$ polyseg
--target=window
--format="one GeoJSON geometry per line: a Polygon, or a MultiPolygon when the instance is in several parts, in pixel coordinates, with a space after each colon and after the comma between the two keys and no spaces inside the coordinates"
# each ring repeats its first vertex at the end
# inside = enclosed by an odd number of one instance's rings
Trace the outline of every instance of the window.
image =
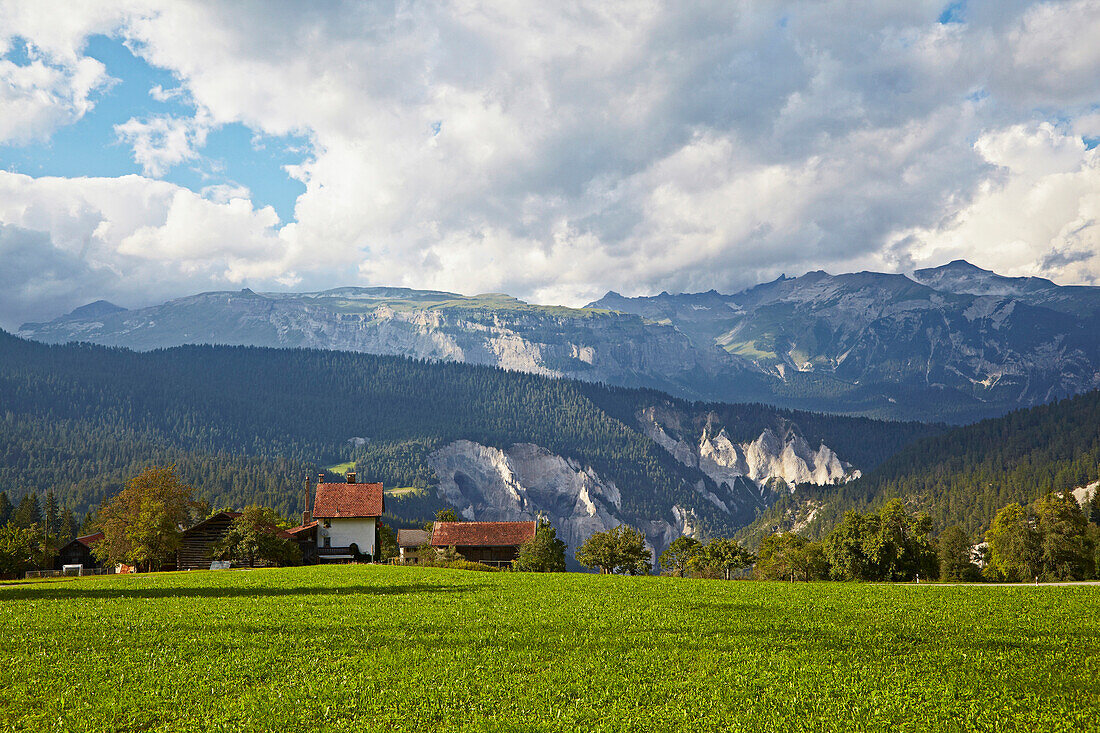
{"type": "Polygon", "coordinates": [[[323,522],[323,527],[327,529],[331,527],[331,523],[330,519],[327,518],[322,520],[323,522]]]}
{"type": "Polygon", "coordinates": [[[324,537],[323,543],[325,548],[330,548],[331,546],[331,538],[326,536],[327,537],[324,537]]]}

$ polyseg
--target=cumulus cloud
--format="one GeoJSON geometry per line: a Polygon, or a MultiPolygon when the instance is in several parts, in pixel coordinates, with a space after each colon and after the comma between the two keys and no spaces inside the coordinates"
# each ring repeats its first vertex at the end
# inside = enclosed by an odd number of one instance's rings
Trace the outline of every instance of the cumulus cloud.
{"type": "Polygon", "coordinates": [[[743,2],[683,3],[339,3],[335,4],[151,2],[80,6],[56,29],[31,10],[9,17],[8,28],[70,63],[79,63],[88,33],[113,32],[151,64],[171,71],[180,85],[169,94],[196,106],[196,117],[136,117],[117,128],[148,177],[201,158],[205,131],[235,122],[267,135],[300,134],[310,141],[307,158],[286,171],[306,186],[288,223],[249,203],[247,190],[211,189],[200,195],[137,176],[125,184],[128,213],[103,200],[104,179],[18,183],[42,215],[33,223],[18,207],[0,205],[0,221],[49,233],[53,244],[121,275],[161,263],[171,286],[149,286],[149,296],[245,280],[294,286],[339,281],[476,291],[503,290],[540,301],[580,303],[610,288],[629,293],[716,287],[727,292],[776,275],[815,269],[904,269],[962,256],[984,266],[1084,283],[1095,277],[1096,158],[1082,138],[1098,135],[1100,4],[1094,2],[968,2],[958,22],[940,24],[943,0],[896,3],[743,2]]]}
{"type": "MultiPolygon", "coordinates": [[[[137,176],[73,179],[28,176],[0,171],[0,220],[9,230],[18,232],[18,247],[0,251],[8,277],[27,279],[27,288],[14,288],[35,303],[49,302],[47,296],[52,293],[55,305],[39,315],[56,315],[69,309],[74,300],[104,298],[132,305],[157,294],[188,292],[198,283],[204,286],[231,287],[248,280],[273,284],[289,270],[294,247],[279,236],[277,214],[269,207],[255,209],[247,199],[210,200],[173,184],[137,176]],[[63,287],[48,288],[36,284],[43,279],[29,275],[34,267],[9,267],[9,258],[33,263],[26,250],[41,245],[45,262],[64,263],[68,273],[63,287]]],[[[22,308],[2,312],[9,328],[16,319],[29,316],[22,308]]]]}
{"type": "Polygon", "coordinates": [[[994,168],[978,185],[975,197],[942,226],[907,233],[918,260],[925,264],[938,263],[958,257],[975,258],[1004,274],[1017,275],[1041,272],[1064,282],[1096,283],[1096,256],[1100,251],[1100,156],[1095,149],[1088,151],[1078,136],[1061,131],[1048,122],[1035,125],[1017,125],[985,134],[976,141],[974,148],[994,168]]]}
{"type": "Polygon", "coordinates": [[[26,43],[28,63],[18,64],[6,59],[0,59],[0,143],[24,143],[45,140],[60,126],[73,123],[89,111],[94,105],[93,94],[109,85],[111,80],[102,63],[88,57],[72,60],[58,59],[42,52],[30,43],[26,43]]]}
{"type": "Polygon", "coordinates": [[[146,176],[161,177],[173,166],[198,158],[198,149],[204,145],[210,127],[204,113],[191,118],[184,118],[165,115],[142,119],[134,118],[113,127],[119,140],[132,146],[134,161],[141,165],[146,176]]]}

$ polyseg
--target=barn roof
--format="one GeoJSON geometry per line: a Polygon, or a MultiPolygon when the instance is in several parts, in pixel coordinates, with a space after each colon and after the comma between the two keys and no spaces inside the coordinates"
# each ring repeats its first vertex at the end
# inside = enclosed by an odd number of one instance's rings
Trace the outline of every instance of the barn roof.
{"type": "Polygon", "coordinates": [[[230,511],[220,511],[184,530],[184,534],[203,528],[209,523],[219,520],[223,521],[226,520],[232,521],[241,516],[242,512],[230,511]]]}
{"type": "Polygon", "coordinates": [[[410,529],[399,529],[397,543],[399,547],[418,547],[429,542],[429,534],[426,530],[410,529]]]}
{"type": "Polygon", "coordinates": [[[94,544],[104,538],[104,534],[102,531],[83,536],[77,537],[73,541],[79,542],[85,546],[90,548],[94,544]]]}
{"type": "Polygon", "coordinates": [[[359,518],[380,517],[383,513],[383,483],[318,483],[314,503],[313,518],[359,518]]]}
{"type": "Polygon", "coordinates": [[[457,546],[512,546],[519,545],[535,536],[536,521],[524,522],[434,522],[431,544],[438,547],[457,546]]]}

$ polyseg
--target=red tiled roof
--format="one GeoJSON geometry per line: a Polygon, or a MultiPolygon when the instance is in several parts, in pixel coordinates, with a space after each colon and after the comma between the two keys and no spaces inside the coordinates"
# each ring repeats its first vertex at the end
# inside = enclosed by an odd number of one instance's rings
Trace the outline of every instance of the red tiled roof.
{"type": "Polygon", "coordinates": [[[311,521],[310,523],[291,528],[285,531],[293,537],[296,537],[300,533],[305,532],[316,527],[318,523],[315,521],[311,521]]]}
{"type": "Polygon", "coordinates": [[[465,547],[476,546],[517,546],[535,536],[536,522],[529,521],[525,522],[434,522],[431,544],[436,547],[459,546],[465,547]]]}
{"type": "Polygon", "coordinates": [[[399,529],[397,543],[399,547],[418,547],[429,542],[429,535],[427,531],[415,529],[399,529]]]}
{"type": "Polygon", "coordinates": [[[383,514],[383,483],[323,483],[317,485],[313,511],[313,516],[317,518],[356,518],[379,517],[383,514]]]}
{"type": "Polygon", "coordinates": [[[100,531],[87,535],[75,538],[75,541],[79,542],[89,548],[94,544],[104,538],[104,533],[100,531]]]}

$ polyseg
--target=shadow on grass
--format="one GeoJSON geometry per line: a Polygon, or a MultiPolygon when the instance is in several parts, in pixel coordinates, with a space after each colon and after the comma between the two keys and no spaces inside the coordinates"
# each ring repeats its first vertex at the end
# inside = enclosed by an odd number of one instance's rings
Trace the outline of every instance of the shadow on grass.
{"type": "Polygon", "coordinates": [[[182,598],[249,598],[311,596],[392,596],[422,594],[440,594],[464,592],[471,592],[471,588],[449,585],[415,584],[384,586],[365,585],[343,586],[270,586],[194,587],[155,586],[151,587],[60,587],[39,585],[35,586],[17,587],[3,591],[0,597],[6,600],[133,599],[182,598]]]}

